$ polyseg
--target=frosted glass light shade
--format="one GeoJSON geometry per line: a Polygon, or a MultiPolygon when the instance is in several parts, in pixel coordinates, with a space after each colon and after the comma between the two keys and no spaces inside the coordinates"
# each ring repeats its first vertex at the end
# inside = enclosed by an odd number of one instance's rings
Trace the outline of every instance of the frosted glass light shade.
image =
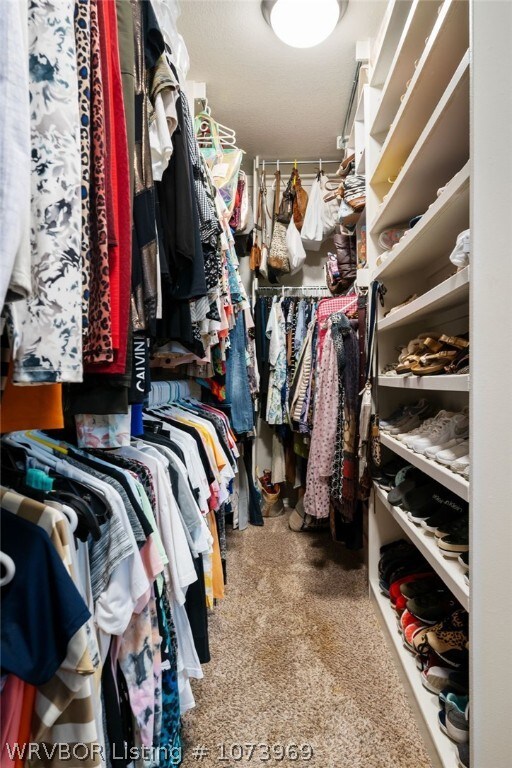
{"type": "Polygon", "coordinates": [[[285,44],[299,48],[307,48],[315,46],[324,41],[334,30],[339,20],[340,14],[340,6],[338,0],[277,0],[270,13],[270,23],[275,33],[285,44]]]}

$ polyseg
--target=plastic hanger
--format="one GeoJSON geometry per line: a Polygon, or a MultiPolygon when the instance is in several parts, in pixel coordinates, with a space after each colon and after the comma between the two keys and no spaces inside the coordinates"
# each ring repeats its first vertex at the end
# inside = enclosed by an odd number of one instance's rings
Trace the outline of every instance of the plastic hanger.
{"type": "Polygon", "coordinates": [[[12,558],[4,552],[0,551],[0,566],[4,569],[5,573],[0,577],[0,587],[4,587],[12,581],[15,575],[16,569],[15,564],[12,558]]]}

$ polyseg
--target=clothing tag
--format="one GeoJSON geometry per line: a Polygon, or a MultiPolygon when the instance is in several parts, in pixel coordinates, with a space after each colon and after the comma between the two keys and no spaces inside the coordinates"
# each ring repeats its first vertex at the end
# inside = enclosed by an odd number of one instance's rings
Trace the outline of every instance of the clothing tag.
{"type": "Polygon", "coordinates": [[[148,431],[148,432],[152,432],[156,434],[160,434],[162,431],[162,424],[158,422],[154,422],[153,421],[149,422],[144,422],[144,429],[148,431]]]}
{"type": "Polygon", "coordinates": [[[228,171],[229,165],[226,163],[219,163],[213,167],[212,174],[213,178],[224,178],[228,171]]]}
{"type": "Polygon", "coordinates": [[[168,660],[166,660],[161,663],[161,667],[160,667],[162,671],[171,669],[170,661],[168,660]]]}

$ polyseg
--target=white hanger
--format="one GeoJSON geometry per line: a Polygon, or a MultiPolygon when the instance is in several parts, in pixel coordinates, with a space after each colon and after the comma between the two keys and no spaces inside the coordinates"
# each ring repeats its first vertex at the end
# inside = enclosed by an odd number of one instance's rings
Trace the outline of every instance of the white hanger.
{"type": "Polygon", "coordinates": [[[10,556],[5,553],[0,551],[0,565],[6,570],[4,576],[0,577],[0,587],[3,587],[10,583],[13,579],[16,571],[16,568],[14,562],[10,556]]]}

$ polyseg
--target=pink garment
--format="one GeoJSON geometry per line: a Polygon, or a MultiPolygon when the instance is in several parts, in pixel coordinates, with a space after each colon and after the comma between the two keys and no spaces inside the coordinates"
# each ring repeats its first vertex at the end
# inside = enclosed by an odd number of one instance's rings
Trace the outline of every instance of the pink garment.
{"type": "Polygon", "coordinates": [[[308,462],[306,482],[306,492],[304,498],[304,509],[307,514],[319,518],[329,517],[329,506],[330,502],[329,483],[332,472],[336,441],[337,418],[339,402],[337,361],[330,326],[325,337],[317,391],[315,397],[315,407],[310,452],[308,462]]]}
{"type": "Polygon", "coordinates": [[[1,756],[0,763],[3,768],[13,768],[15,761],[11,756],[15,758],[14,745],[19,742],[19,735],[25,684],[22,680],[13,674],[9,674],[6,681],[0,697],[1,707],[1,756]]]}

